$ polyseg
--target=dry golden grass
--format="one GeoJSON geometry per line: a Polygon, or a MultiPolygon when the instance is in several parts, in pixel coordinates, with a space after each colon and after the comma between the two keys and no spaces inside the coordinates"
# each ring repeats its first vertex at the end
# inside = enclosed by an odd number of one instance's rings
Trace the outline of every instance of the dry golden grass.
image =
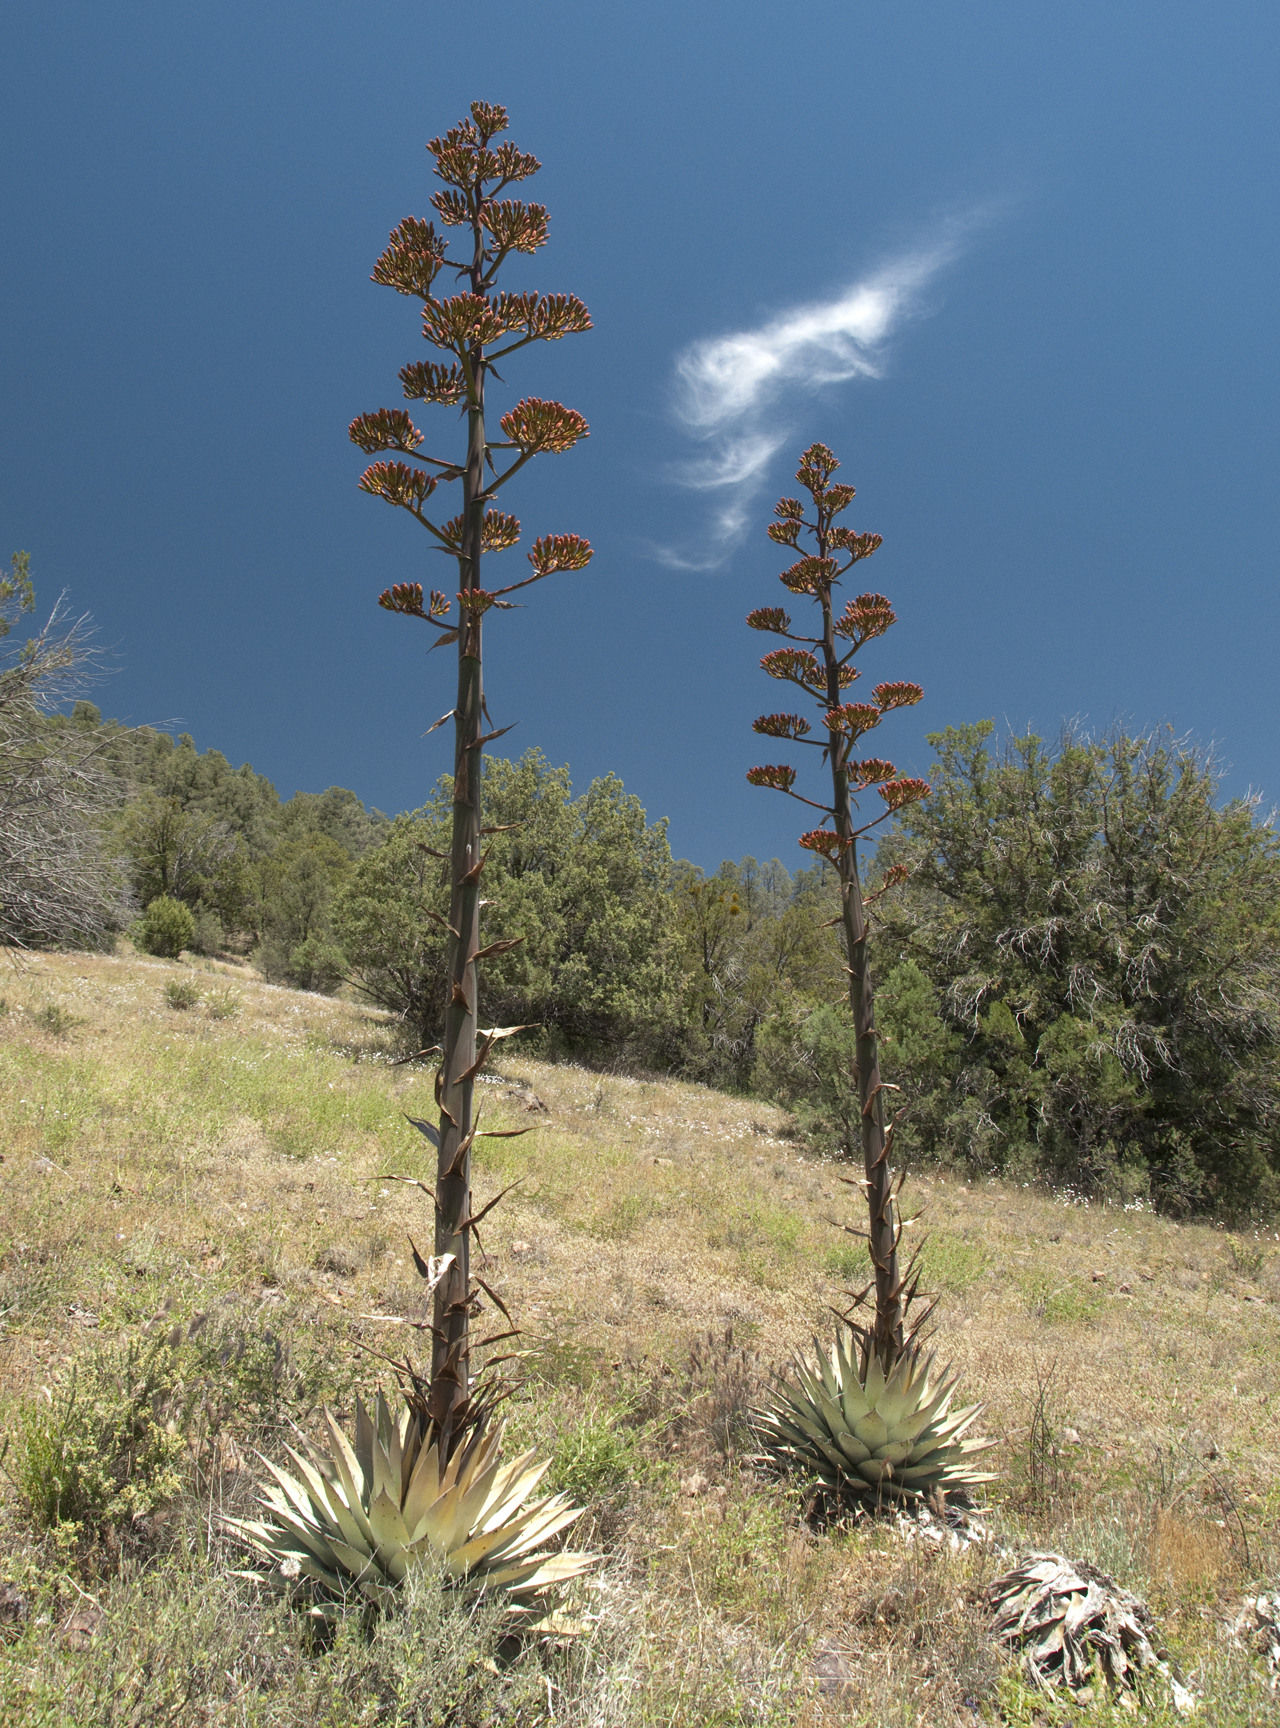
{"type": "MultiPolygon", "coordinates": [[[[527,1381],[511,1407],[514,1430],[555,1452],[558,1476],[588,1499],[596,1536],[613,1556],[593,1597],[603,1611],[592,1681],[566,1682],[556,1719],[654,1723],[1032,1721],[1034,1706],[1006,1677],[986,1638],[980,1591],[999,1566],[990,1546],[957,1553],[879,1526],[815,1533],[783,1490],[741,1464],[741,1415],[758,1375],[821,1331],[862,1267],[860,1246],[830,1221],[856,1218],[857,1195],[834,1165],[806,1154],[778,1109],[687,1085],[508,1058],[482,1088],[486,1124],[535,1132],[479,1143],[478,1199],[519,1181],[484,1233],[488,1280],[523,1325],[527,1381]]],[[[0,1251],[0,1394],[11,1434],[27,1402],[105,1340],[132,1333],[166,1303],[171,1317],[225,1311],[249,1334],[277,1339],[288,1387],[279,1408],[227,1422],[199,1477],[211,1507],[247,1494],[246,1448],[377,1379],[377,1362],[354,1347],[403,1353],[411,1334],[382,1317],[422,1312],[407,1241],[432,1233],[422,1192],[391,1178],[429,1176],[430,1149],[405,1118],[433,1115],[430,1075],[389,1065],[396,1027],[357,1005],[270,987],[234,967],[72,955],[26,958],[0,975],[0,1251]]],[[[1032,1539],[1104,1565],[1150,1598],[1204,1702],[1203,1720],[1252,1721],[1253,1682],[1222,1643],[1221,1623],[1249,1580],[1277,1576],[1280,1243],[1003,1186],[922,1175],[911,1191],[926,1202],[926,1281],[942,1293],[938,1347],[962,1367],[967,1394],[985,1401],[998,1472],[988,1523],[1010,1547],[1032,1539]]],[[[24,1534],[18,1498],[6,1484],[1,1512],[9,1576],[59,1573],[81,1590],[114,1565],[116,1602],[140,1587],[126,1551],[72,1562],[24,1534]]],[[[233,1705],[154,1720],[292,1722],[281,1693],[246,1678],[233,1705]]],[[[329,1714],[324,1721],[414,1721],[414,1716],[329,1714]]],[[[226,1567],[208,1520],[205,1562],[226,1567]]],[[[295,1648],[293,1692],[312,1695],[295,1648]]]]}

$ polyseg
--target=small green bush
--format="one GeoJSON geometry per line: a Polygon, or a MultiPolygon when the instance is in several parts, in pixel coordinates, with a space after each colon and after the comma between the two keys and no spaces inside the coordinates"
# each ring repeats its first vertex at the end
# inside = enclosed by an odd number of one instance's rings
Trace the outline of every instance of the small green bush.
{"type": "Polygon", "coordinates": [[[120,1728],[121,1724],[243,1723],[258,1728],[346,1728],[502,1725],[509,1728],[548,1722],[548,1690],[554,1685],[557,1722],[604,1721],[605,1668],[536,1638],[513,1650],[501,1603],[471,1600],[412,1574],[392,1614],[378,1615],[372,1625],[357,1611],[342,1618],[323,1642],[283,1599],[260,1598],[207,1552],[207,1542],[185,1531],[152,1565],[123,1573],[102,1594],[104,1618],[97,1634],[79,1647],[64,1631],[68,1603],[48,1581],[27,1589],[32,1609],[19,1625],[8,1627],[0,1677],[0,1720],[40,1728],[120,1728]],[[593,1709],[592,1686],[603,1695],[593,1709]]]}
{"type": "Polygon", "coordinates": [[[194,926],[192,939],[189,945],[192,950],[202,955],[216,954],[222,951],[225,943],[225,933],[223,925],[216,912],[202,904],[197,909],[194,915],[194,926]]]}
{"type": "Polygon", "coordinates": [[[1227,1244],[1232,1267],[1237,1274],[1256,1280],[1262,1268],[1264,1260],[1264,1251],[1257,1239],[1229,1238],[1227,1244]]]}
{"type": "Polygon", "coordinates": [[[242,1010],[242,1000],[238,993],[230,989],[211,992],[205,999],[205,1012],[211,1019],[222,1020],[236,1017],[242,1010]]]}
{"type": "Polygon", "coordinates": [[[554,1488],[581,1505],[590,1506],[617,1495],[645,1473],[645,1461],[640,1451],[640,1433],[624,1424],[630,1409],[597,1408],[588,1411],[581,1420],[561,1436],[554,1450],[549,1479],[554,1488]]]}
{"type": "Polygon", "coordinates": [[[147,1513],[178,1493],[186,1424],[177,1356],[167,1337],[130,1340],[123,1348],[99,1350],[86,1364],[73,1366],[51,1390],[44,1390],[20,1409],[9,1468],[32,1523],[40,1530],[74,1529],[89,1535],[147,1513]]]}
{"type": "Polygon", "coordinates": [[[210,1442],[223,1433],[238,1432],[242,1442],[255,1430],[277,1421],[287,1387],[297,1385],[304,1400],[312,1400],[317,1386],[299,1381],[280,1338],[236,1313],[204,1314],[171,1325],[163,1310],[149,1326],[119,1342],[104,1343],[21,1406],[7,1432],[0,1457],[21,1498],[30,1523],[38,1529],[89,1541],[178,1499],[210,1442]]]}
{"type": "Polygon", "coordinates": [[[184,903],[165,894],[150,901],[143,917],[135,927],[137,941],[145,951],[162,957],[175,958],[185,949],[191,948],[195,938],[196,926],[194,914],[184,903]]]}
{"type": "Polygon", "coordinates": [[[183,1011],[193,1008],[199,1000],[199,991],[194,982],[186,979],[170,980],[164,987],[163,992],[164,999],[171,1008],[183,1011]]]}
{"type": "Polygon", "coordinates": [[[63,1036],[74,1027],[82,1023],[79,1019],[59,1004],[49,1003],[33,1016],[35,1023],[45,1030],[56,1036],[63,1036]]]}

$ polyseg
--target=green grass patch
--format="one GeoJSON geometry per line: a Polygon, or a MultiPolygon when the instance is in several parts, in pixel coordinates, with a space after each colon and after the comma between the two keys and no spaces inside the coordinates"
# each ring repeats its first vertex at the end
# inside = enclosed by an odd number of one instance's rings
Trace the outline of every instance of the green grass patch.
{"type": "Polygon", "coordinates": [[[989,1265],[989,1257],[983,1249],[955,1237],[946,1235],[931,1235],[925,1241],[921,1256],[924,1273],[921,1287],[951,1294],[961,1294],[982,1277],[989,1265]]]}
{"type": "Polygon", "coordinates": [[[590,1233],[604,1240],[613,1241],[625,1240],[643,1227],[659,1211],[659,1203],[655,1196],[645,1193],[630,1193],[617,1196],[606,1209],[596,1215],[589,1226],[590,1233]]]}
{"type": "Polygon", "coordinates": [[[598,1406],[587,1410],[581,1418],[560,1435],[553,1452],[547,1485],[554,1490],[566,1493],[575,1504],[587,1507],[623,1493],[631,1484],[644,1480],[651,1472],[651,1461],[644,1451],[642,1432],[625,1424],[631,1411],[626,1405],[619,1407],[598,1406]]]}
{"type": "Polygon", "coordinates": [[[1097,1317],[1103,1305],[1101,1298],[1078,1284],[1055,1285],[1040,1275],[1035,1275],[1023,1282],[1023,1293],[1028,1313],[1050,1325],[1089,1323],[1097,1317]]]}

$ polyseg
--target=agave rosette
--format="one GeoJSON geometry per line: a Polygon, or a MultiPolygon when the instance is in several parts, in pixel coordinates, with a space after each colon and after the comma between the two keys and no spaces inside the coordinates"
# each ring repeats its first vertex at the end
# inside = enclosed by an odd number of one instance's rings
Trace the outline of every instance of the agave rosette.
{"type": "Polygon", "coordinates": [[[325,1595],[343,1597],[355,1591],[383,1607],[412,1571],[425,1571],[449,1581],[503,1593],[513,1613],[526,1616],[547,1609],[557,1588],[592,1565],[596,1556],[578,1552],[552,1552],[547,1545],[582,1513],[561,1494],[532,1499],[549,1465],[529,1451],[504,1464],[501,1458],[502,1429],[479,1428],[442,1464],[435,1429],[407,1405],[396,1418],[379,1390],[372,1416],[358,1399],[354,1447],[326,1408],[327,1451],[312,1450],[310,1459],[288,1446],[296,1475],[263,1458],[275,1481],[261,1486],[260,1503],[269,1515],[267,1520],[225,1519],[226,1525],[271,1565],[265,1580],[289,1587],[308,1579],[325,1595]]]}
{"type": "Polygon", "coordinates": [[[755,1427],[767,1458],[776,1464],[816,1475],[837,1497],[875,1503],[914,1501],[934,1490],[965,1489],[994,1477],[973,1467],[973,1457],[995,1443],[968,1433],[983,1408],[976,1404],[953,1410],[959,1376],[935,1367],[935,1356],[912,1344],[886,1374],[869,1336],[858,1329],[841,1329],[829,1349],[814,1340],[814,1357],[795,1356],[791,1376],[780,1377],[766,1406],[756,1414],[755,1427]]]}

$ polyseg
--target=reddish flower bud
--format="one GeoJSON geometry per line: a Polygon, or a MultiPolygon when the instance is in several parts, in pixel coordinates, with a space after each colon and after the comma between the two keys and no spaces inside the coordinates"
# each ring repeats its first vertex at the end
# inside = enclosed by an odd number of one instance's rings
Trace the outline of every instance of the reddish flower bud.
{"type": "Polygon", "coordinates": [[[468,197],[458,191],[446,191],[433,194],[431,202],[447,226],[469,226],[471,221],[471,205],[468,197]]]}
{"type": "Polygon", "coordinates": [[[796,478],[816,499],[823,491],[827,481],[840,465],[829,447],[816,442],[803,453],[796,478]]]}
{"type": "Polygon", "coordinates": [[[479,588],[468,588],[459,592],[457,596],[460,606],[476,616],[483,614],[496,603],[496,595],[479,588]]]}
{"type": "Polygon", "coordinates": [[[446,247],[444,239],[437,235],[431,222],[409,216],[390,232],[390,244],[377,261],[371,279],[376,283],[393,287],[400,293],[423,300],[429,299],[432,284],[441,267],[446,247]]]}
{"type": "Polygon", "coordinates": [[[548,231],[548,213],[545,207],[538,205],[527,205],[517,201],[485,202],[480,211],[480,222],[500,251],[516,250],[525,253],[532,253],[546,243],[548,231]]]}
{"type": "Polygon", "coordinates": [[[816,594],[820,588],[828,586],[838,575],[838,567],[834,559],[805,556],[780,575],[780,579],[789,590],[795,593],[816,594]]]}
{"type": "Polygon", "coordinates": [[[761,658],[761,666],[771,676],[797,682],[814,689],[822,689],[825,685],[825,676],[814,655],[806,649],[784,648],[772,652],[761,658]]]}
{"type": "Polygon", "coordinates": [[[836,863],[844,850],[846,845],[837,834],[825,829],[818,829],[801,834],[798,841],[800,847],[825,857],[829,862],[836,863]]]}
{"type": "Polygon", "coordinates": [[[857,788],[892,780],[897,772],[896,767],[885,759],[872,759],[850,761],[846,766],[851,781],[855,782],[857,788]]]}
{"type": "Polygon", "coordinates": [[[929,795],[932,789],[928,780],[905,778],[878,786],[878,791],[891,811],[896,811],[929,795]]]}
{"type": "Polygon", "coordinates": [[[539,171],[541,164],[532,154],[521,152],[513,145],[509,143],[501,146],[494,157],[497,174],[504,181],[510,183],[522,180],[539,171]]]}
{"type": "MultiPolygon", "coordinates": [[[[510,548],[519,542],[520,530],[520,521],[513,516],[503,512],[489,511],[483,517],[481,551],[497,551],[510,548]]],[[[439,531],[442,536],[454,550],[461,552],[465,527],[465,516],[460,514],[442,525],[439,531]]]]}
{"type": "Polygon", "coordinates": [[[803,737],[811,731],[810,723],[800,715],[787,713],[776,713],[759,717],[753,724],[753,730],[760,734],[785,738],[797,739],[803,737]]]}
{"type": "Polygon", "coordinates": [[[435,477],[421,470],[412,469],[401,463],[375,463],[368,468],[358,482],[360,488],[393,504],[407,508],[417,514],[438,483],[435,477]]]}
{"type": "Polygon", "coordinates": [[[791,619],[784,609],[776,607],[767,607],[754,610],[747,615],[746,621],[751,629],[764,630],[776,633],[786,633],[790,626],[791,619]]]}
{"type": "Polygon", "coordinates": [[[865,642],[885,633],[897,619],[888,600],[880,594],[865,594],[848,602],[841,618],[834,623],[834,631],[860,648],[865,642]]]}
{"type": "MultiPolygon", "coordinates": [[[[396,585],[380,594],[378,604],[383,608],[406,615],[420,617],[428,616],[423,607],[423,586],[418,583],[395,584],[396,585]]],[[[433,593],[431,610],[434,615],[436,597],[433,593]]]]}
{"type": "Polygon", "coordinates": [[[470,112],[481,141],[487,144],[491,137],[507,129],[508,123],[507,111],[504,106],[476,101],[470,104],[470,112]]]}
{"type": "Polygon", "coordinates": [[[557,340],[568,334],[586,332],[592,329],[592,322],[586,305],[576,296],[556,294],[542,297],[531,325],[531,333],[540,339],[557,340]]]}
{"type": "MultiPolygon", "coordinates": [[[[423,306],[423,334],[427,340],[444,349],[465,350],[491,343],[510,330],[521,328],[524,320],[514,316],[509,306],[502,309],[483,295],[464,293],[440,300],[433,300],[423,306]]],[[[517,298],[527,300],[533,296],[514,297],[499,296],[497,301],[506,302],[517,298]]]]}
{"type": "Polygon", "coordinates": [[[399,450],[409,454],[422,444],[423,437],[404,410],[382,410],[357,416],[349,426],[349,438],[368,454],[383,450],[399,450]]]}
{"type": "Polygon", "coordinates": [[[507,438],[526,455],[542,452],[564,453],[589,432],[587,423],[581,414],[556,402],[529,398],[522,401],[501,418],[500,425],[507,438]]]}
{"type": "Polygon", "coordinates": [[[924,692],[920,686],[914,683],[902,681],[898,682],[881,683],[874,688],[873,694],[882,711],[886,712],[896,708],[917,704],[922,700],[924,692]]]}
{"type": "Polygon", "coordinates": [[[750,784],[788,792],[794,784],[796,777],[796,769],[785,765],[762,765],[749,769],[746,776],[750,784]]]}
{"type": "Polygon", "coordinates": [[[444,366],[429,362],[416,362],[401,368],[399,374],[406,398],[446,405],[455,405],[467,400],[466,375],[458,364],[444,366]]]}
{"type": "Polygon", "coordinates": [[[842,705],[825,713],[823,719],[829,730],[843,734],[853,740],[878,725],[882,717],[882,711],[878,706],[862,703],[842,705]]]}
{"type": "Polygon", "coordinates": [[[829,541],[832,546],[852,554],[852,561],[856,562],[873,554],[882,545],[882,536],[874,533],[858,534],[851,530],[834,526],[829,533],[829,541]]]}
{"type": "Polygon", "coordinates": [[[593,549],[588,541],[576,534],[539,536],[528,555],[529,561],[540,577],[562,571],[574,571],[584,569],[593,557],[593,549]]]}

